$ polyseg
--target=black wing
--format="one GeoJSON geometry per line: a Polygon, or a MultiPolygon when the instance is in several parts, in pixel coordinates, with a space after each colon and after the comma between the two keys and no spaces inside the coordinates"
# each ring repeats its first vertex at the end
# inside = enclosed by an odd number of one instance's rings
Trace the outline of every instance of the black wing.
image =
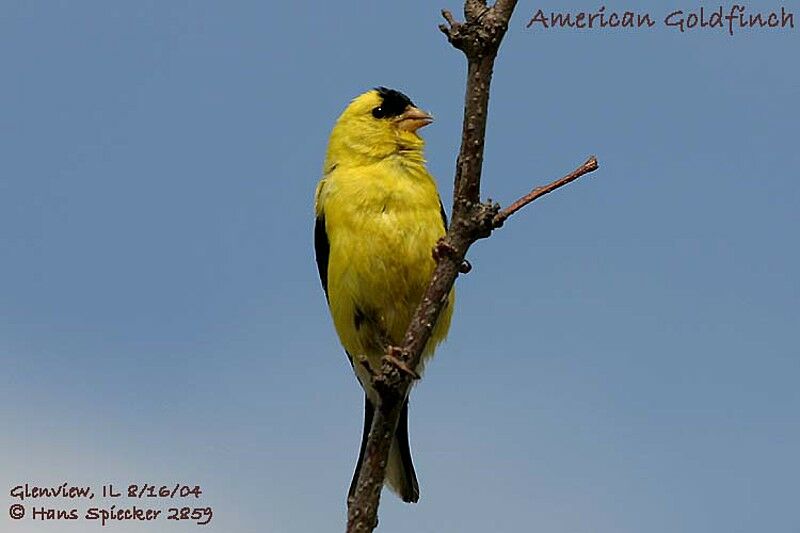
{"type": "Polygon", "coordinates": [[[322,286],[325,292],[326,298],[328,297],[328,269],[330,246],[326,230],[324,214],[320,214],[316,219],[315,223],[314,238],[315,254],[320,278],[322,286]]]}
{"type": "Polygon", "coordinates": [[[444,226],[445,230],[449,229],[448,228],[448,220],[446,212],[440,198],[440,212],[444,226]]]}

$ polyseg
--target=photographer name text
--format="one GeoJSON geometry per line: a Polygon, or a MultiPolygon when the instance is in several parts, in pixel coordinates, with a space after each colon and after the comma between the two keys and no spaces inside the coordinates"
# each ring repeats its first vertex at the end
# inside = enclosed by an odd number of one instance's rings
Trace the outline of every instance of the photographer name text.
{"type": "Polygon", "coordinates": [[[10,505],[8,515],[13,521],[28,520],[40,522],[73,521],[88,521],[104,526],[126,522],[155,522],[160,521],[192,523],[201,526],[209,524],[214,516],[212,506],[198,504],[204,492],[200,485],[183,483],[165,484],[138,483],[118,486],[111,483],[103,484],[98,491],[93,486],[66,483],[50,486],[41,486],[24,482],[9,489],[9,496],[17,502],[10,505]]]}

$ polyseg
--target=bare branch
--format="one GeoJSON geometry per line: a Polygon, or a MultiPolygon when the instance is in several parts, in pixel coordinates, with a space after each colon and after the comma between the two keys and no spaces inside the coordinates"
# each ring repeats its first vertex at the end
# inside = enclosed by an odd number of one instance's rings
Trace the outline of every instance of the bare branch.
{"type": "Polygon", "coordinates": [[[494,11],[498,14],[496,15],[507,22],[507,23],[515,7],[517,0],[498,0],[493,7],[494,11]]]}
{"type": "Polygon", "coordinates": [[[449,28],[460,26],[460,24],[454,17],[450,11],[444,9],[440,12],[448,24],[448,26],[440,25],[440,29],[446,33],[447,33],[449,25],[449,28]]]}
{"type": "Polygon", "coordinates": [[[517,0],[499,0],[489,8],[484,0],[465,0],[465,22],[460,22],[447,10],[441,11],[446,23],[438,26],[454,47],[463,51],[468,61],[462,140],[456,167],[452,219],[446,235],[440,240],[432,251],[436,266],[429,285],[399,347],[388,346],[378,374],[373,376],[373,385],[380,398],[375,410],[355,491],[348,503],[348,533],[372,531],[378,524],[377,514],[391,442],[396,430],[402,406],[414,380],[419,379],[416,371],[435,324],[447,300],[458,274],[469,272],[471,265],[464,259],[468,249],[477,240],[487,237],[509,217],[525,205],[597,168],[597,161],[593,157],[573,173],[544,187],[538,187],[503,211],[495,202],[480,202],[480,184],[489,93],[494,61],[517,0]]]}
{"type": "Polygon", "coordinates": [[[506,208],[501,210],[494,218],[493,223],[495,228],[501,227],[506,219],[527,205],[539,198],[555,190],[576,180],[582,176],[592,172],[599,168],[598,162],[595,156],[591,156],[582,165],[567,175],[544,186],[540,186],[535,188],[526,195],[522,197],[506,208]]]}

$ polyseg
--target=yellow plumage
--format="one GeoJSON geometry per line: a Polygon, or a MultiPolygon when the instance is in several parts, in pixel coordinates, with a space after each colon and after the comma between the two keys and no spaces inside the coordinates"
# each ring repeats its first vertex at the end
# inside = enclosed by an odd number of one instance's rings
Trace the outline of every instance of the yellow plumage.
{"type": "MultiPolygon", "coordinates": [[[[322,180],[317,187],[316,200],[317,232],[315,239],[319,266],[335,328],[367,395],[367,419],[377,401],[366,371],[359,362],[365,358],[373,369],[378,370],[387,345],[399,345],[428,284],[435,266],[431,253],[438,239],[445,234],[444,216],[435,181],[425,168],[422,140],[415,131],[430,122],[430,117],[416,108],[407,97],[396,91],[380,88],[356,97],[340,116],[331,134],[322,180]]],[[[405,421],[401,421],[397,437],[400,442],[392,448],[387,476],[388,484],[407,501],[417,501],[418,489],[408,449],[405,421]]],[[[446,335],[452,314],[454,293],[438,320],[422,361],[431,356],[434,348],[446,335]]]]}

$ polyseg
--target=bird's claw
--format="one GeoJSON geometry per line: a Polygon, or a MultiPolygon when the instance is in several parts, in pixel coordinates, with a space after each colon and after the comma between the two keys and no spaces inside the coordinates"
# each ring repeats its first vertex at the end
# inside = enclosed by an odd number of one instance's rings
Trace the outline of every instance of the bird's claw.
{"type": "MultiPolygon", "coordinates": [[[[455,257],[456,251],[454,247],[442,237],[437,242],[432,251],[432,257],[437,263],[445,257],[455,257]]],[[[459,264],[458,269],[459,273],[465,274],[470,272],[472,270],[472,266],[468,260],[465,259],[459,264]]]]}
{"type": "Polygon", "coordinates": [[[386,355],[382,359],[410,377],[415,380],[421,379],[421,376],[414,370],[407,365],[403,360],[398,357],[402,352],[399,348],[392,347],[386,355]]]}
{"type": "Polygon", "coordinates": [[[438,263],[442,258],[447,257],[452,257],[456,252],[455,248],[442,237],[437,242],[433,249],[432,254],[434,260],[438,263]]]}

